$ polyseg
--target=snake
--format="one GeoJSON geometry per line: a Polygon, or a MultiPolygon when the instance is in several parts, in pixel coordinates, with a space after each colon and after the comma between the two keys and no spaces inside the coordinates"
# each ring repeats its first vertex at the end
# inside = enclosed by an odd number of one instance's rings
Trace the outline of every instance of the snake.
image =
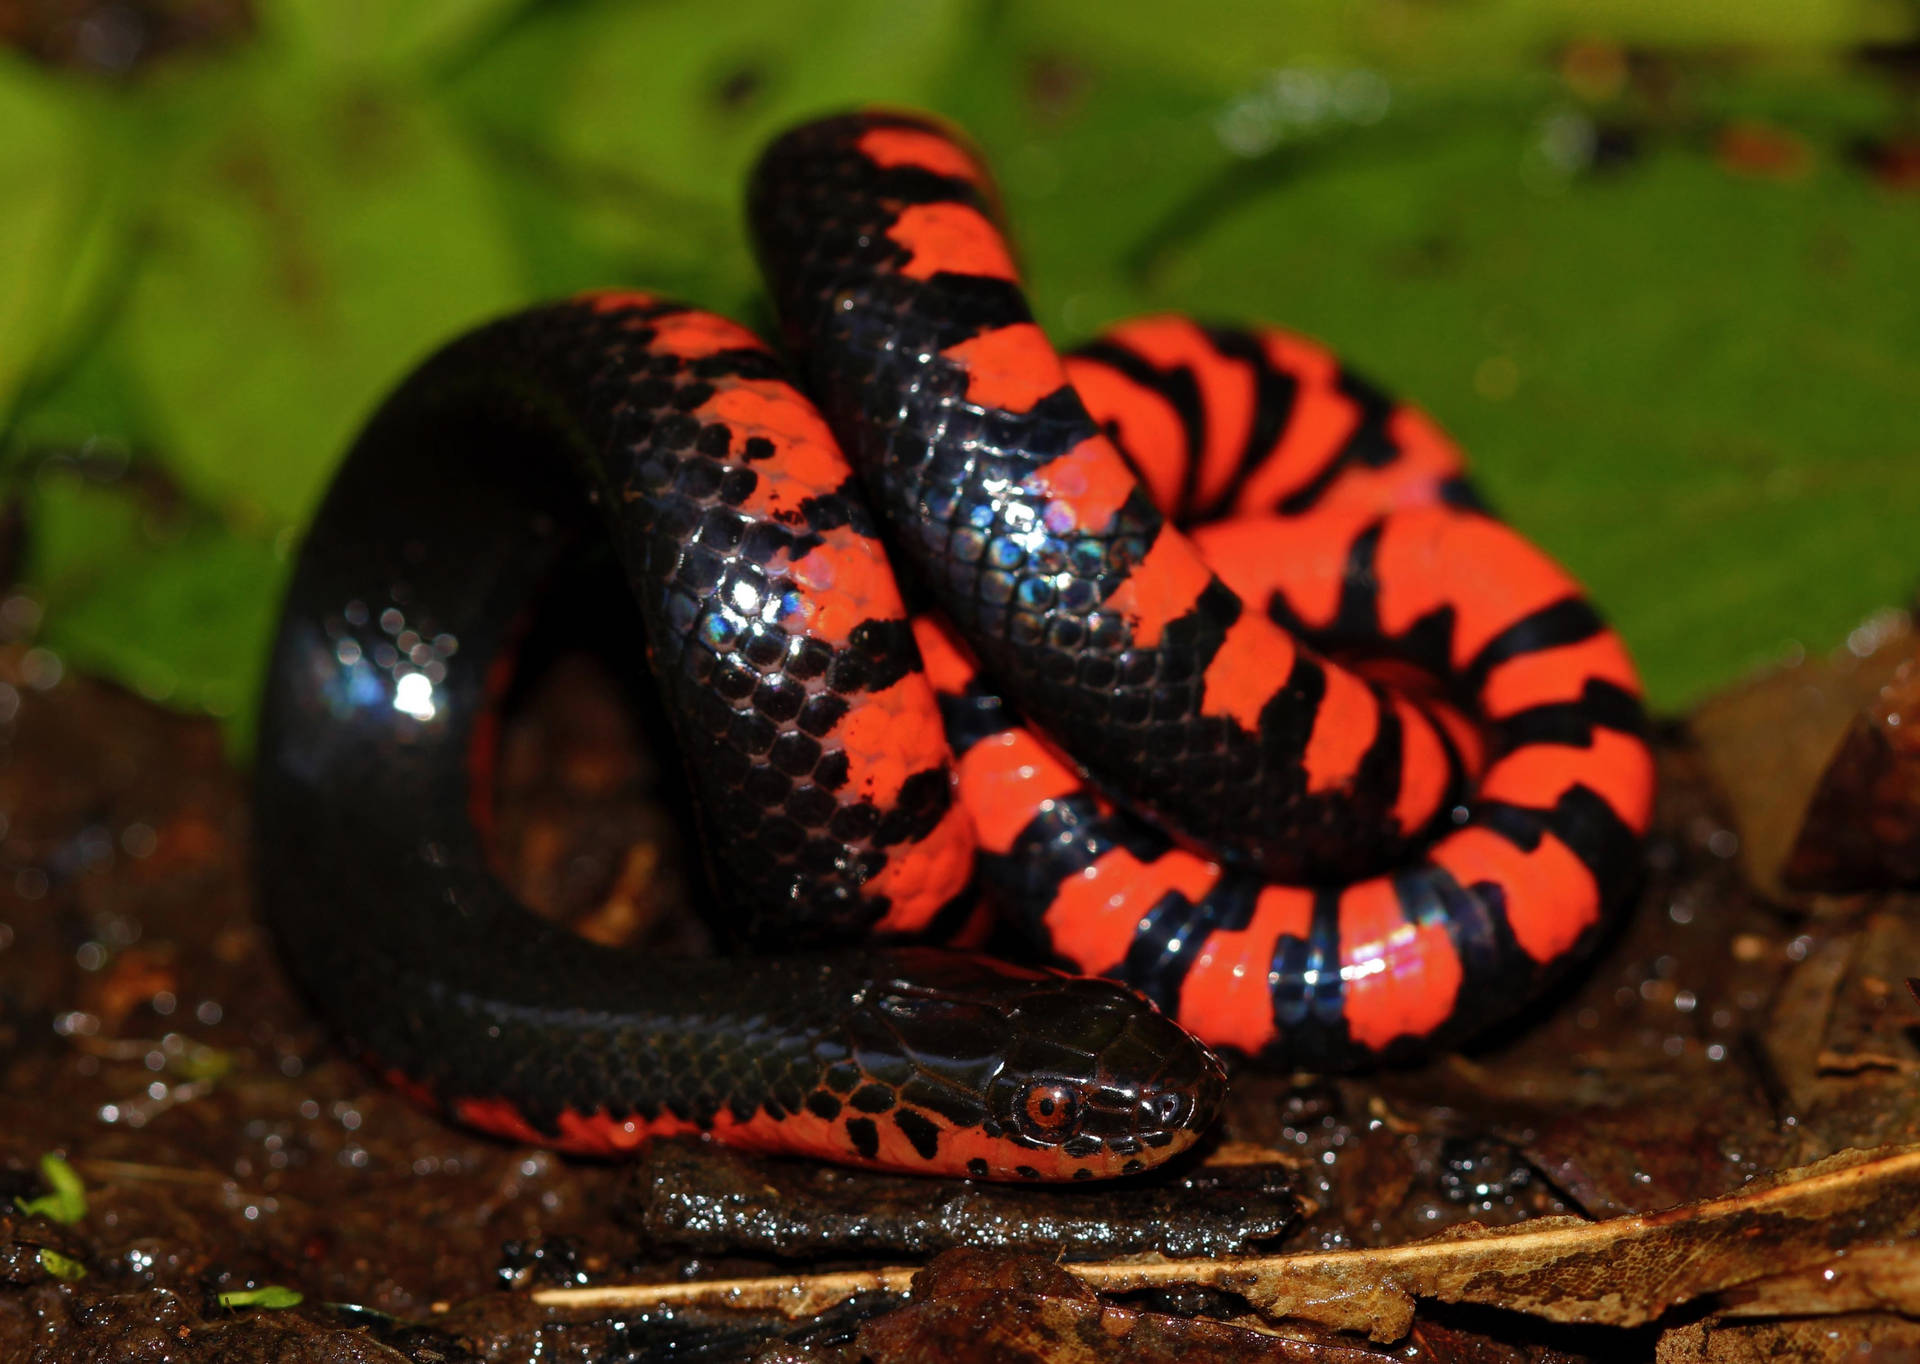
{"type": "Polygon", "coordinates": [[[1224,1052],[1309,1070],[1391,1063],[1483,1033],[1536,997],[1600,940],[1633,889],[1655,784],[1639,685],[1628,653],[1565,570],[1486,510],[1450,437],[1300,335],[1160,314],[1125,323],[1063,357],[1035,323],[981,153],[932,116],[868,109],[802,124],[770,144],[749,177],[748,224],[777,317],[779,350],[731,320],[645,291],[597,291],[512,314],[454,339],[399,382],[348,450],[297,552],[266,674],[252,796],[259,901],[295,981],[357,1053],[404,1091],[470,1127],[587,1156],[617,1156],[673,1134],[880,1169],[987,1179],[1073,1181],[1143,1173],[1195,1146],[1224,1102],[1224,1052]],[[622,573],[643,624],[651,684],[678,744],[712,887],[707,910],[729,954],[670,960],[593,943],[526,909],[493,863],[488,833],[502,696],[528,618],[573,562],[622,573]],[[1029,943],[1022,963],[979,950],[987,912],[1029,943]]]}

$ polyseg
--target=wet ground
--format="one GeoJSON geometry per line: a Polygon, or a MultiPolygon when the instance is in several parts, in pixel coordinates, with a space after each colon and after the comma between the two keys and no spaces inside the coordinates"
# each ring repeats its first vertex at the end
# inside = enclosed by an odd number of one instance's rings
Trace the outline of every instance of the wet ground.
{"type": "MultiPolygon", "coordinates": [[[[694,1146],[669,1146],[636,1167],[575,1162],[462,1133],[419,1111],[333,1047],[288,987],[249,906],[245,788],[211,722],[176,716],[16,645],[0,659],[0,1360],[441,1360],[874,1357],[1360,1359],[1384,1347],[1308,1330],[1292,1341],[1250,1330],[1244,1301],[1178,1288],[1102,1305],[1048,1264],[1152,1252],[1177,1257],[1399,1245],[1471,1222],[1493,1227],[1556,1213],[1601,1220],[1740,1191],[1761,1175],[1842,1151],[1920,1141],[1920,1008],[1904,982],[1920,974],[1920,900],[1895,891],[1810,894],[1781,881],[1810,793],[1835,745],[1917,650],[1902,618],[1884,618],[1837,655],[1741,687],[1662,731],[1663,796],[1640,904],[1594,966],[1476,1051],[1381,1077],[1318,1079],[1242,1071],[1218,1147],[1168,1180],[1113,1192],[1005,1190],[764,1164],[694,1146]],[[905,1311],[887,1290],[854,1297],[815,1322],[691,1309],[641,1311],[543,1306],[533,1295],[556,1286],[657,1282],[916,1264],[955,1246],[1000,1247],[1003,1258],[947,1258],[905,1311]],[[84,1208],[58,1205],[62,1169],[76,1174],[84,1208]],[[302,1295],[291,1305],[233,1296],[270,1287],[302,1295]]],[[[535,687],[503,750],[501,859],[533,902],[599,937],[699,944],[669,912],[696,871],[655,806],[618,691],[591,660],[571,659],[535,687]]],[[[1725,1300],[1691,1302],[1640,1329],[1570,1327],[1495,1308],[1423,1307],[1395,1357],[1451,1359],[1920,1359],[1920,1327],[1894,1313],[1830,1315],[1817,1287],[1790,1320],[1727,1319],[1725,1300]]]]}

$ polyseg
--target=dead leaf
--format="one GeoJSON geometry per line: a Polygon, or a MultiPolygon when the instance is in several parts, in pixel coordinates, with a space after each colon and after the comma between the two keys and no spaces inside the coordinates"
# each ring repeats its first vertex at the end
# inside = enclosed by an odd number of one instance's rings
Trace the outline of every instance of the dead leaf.
{"type": "Polygon", "coordinates": [[[1760,1279],[1723,1294],[1717,1306],[1720,1315],[1730,1317],[1809,1316],[1856,1310],[1892,1312],[1920,1318],[1920,1254],[1911,1243],[1860,1248],[1838,1254],[1830,1263],[1803,1271],[1760,1279]]]}
{"type": "Polygon", "coordinates": [[[1238,1325],[1125,1309],[1093,1300],[999,1290],[961,1294],[915,1304],[871,1322],[860,1330],[859,1345],[878,1364],[925,1360],[990,1360],[1000,1364],[1167,1364],[1180,1360],[1203,1359],[1216,1364],[1378,1364],[1398,1357],[1353,1347],[1305,1342],[1238,1325]]]}
{"type": "MultiPolygon", "coordinates": [[[[1466,1227],[1432,1240],[1393,1247],[1192,1262],[1104,1263],[1064,1267],[1094,1290],[1120,1292],[1193,1285],[1240,1294],[1269,1318],[1294,1317],[1392,1342],[1407,1334],[1417,1299],[1493,1306],[1561,1322],[1633,1326],[1650,1321],[1675,1305],[1785,1274],[1807,1275],[1862,1250],[1920,1235],[1920,1144],[1841,1153],[1815,1164],[1761,1179],[1739,1192],[1654,1213],[1589,1222],[1574,1218],[1544,1218],[1496,1230],[1466,1227]]],[[[642,1309],[699,1304],[812,1315],[857,1292],[909,1293],[915,1270],[897,1268],[827,1275],[547,1290],[532,1297],[548,1307],[642,1309]]]]}
{"type": "Polygon", "coordinates": [[[1915,649],[1915,630],[1905,613],[1890,612],[1870,623],[1863,654],[1847,649],[1771,671],[1707,700],[1686,722],[1730,809],[1739,839],[1739,858],[1751,884],[1768,897],[1794,902],[1780,875],[1799,834],[1809,802],[1844,735],[1915,649]]]}
{"type": "Polygon", "coordinates": [[[1920,883],[1920,648],[1909,642],[1906,657],[1869,704],[1858,713],[1837,746],[1810,799],[1801,829],[1781,872],[1784,883],[1794,890],[1844,893],[1920,883]]]}

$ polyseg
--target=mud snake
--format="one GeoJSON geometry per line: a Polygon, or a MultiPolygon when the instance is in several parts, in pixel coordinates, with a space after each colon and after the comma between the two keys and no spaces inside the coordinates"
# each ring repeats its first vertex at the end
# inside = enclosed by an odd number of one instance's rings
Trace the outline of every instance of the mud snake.
{"type": "Polygon", "coordinates": [[[1510,1013],[1592,943],[1634,876],[1653,786],[1633,665],[1567,574],[1481,508],[1449,438],[1298,335],[1158,316],[1122,325],[1063,361],[1033,323],[978,155],[945,127],[913,114],[861,113],[800,126],[766,151],[751,179],[749,218],[792,368],[736,323],[643,293],[598,293],[517,314],[457,339],[402,382],[349,452],[300,552],[269,671],[255,789],[262,903],[298,979],[356,1048],[414,1092],[480,1128],[577,1151],[616,1152],[673,1132],[884,1167],[1003,1178],[1084,1179],[1144,1169],[1191,1145],[1219,1103],[1224,1073],[1206,1043],[1301,1067],[1351,1066],[1450,1043],[1510,1013]],[[528,913],[490,870],[483,836],[495,687],[517,620],[580,543],[611,543],[644,615],[651,668],[682,745],[727,934],[747,955],[665,963],[598,947],[528,913]],[[843,946],[848,933],[953,935],[989,903],[1048,959],[1134,989],[922,946],[843,946]]]}

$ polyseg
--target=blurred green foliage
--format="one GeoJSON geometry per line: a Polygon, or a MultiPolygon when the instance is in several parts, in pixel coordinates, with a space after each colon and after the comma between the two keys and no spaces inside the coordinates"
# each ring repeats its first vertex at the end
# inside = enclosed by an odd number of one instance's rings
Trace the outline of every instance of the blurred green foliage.
{"type": "Polygon", "coordinates": [[[462,327],[517,304],[598,284],[639,284],[764,321],[739,219],[740,183],[757,148],[787,122],[862,101],[925,105],[969,126],[995,163],[1045,323],[1069,340],[1127,313],[1167,308],[1280,321],[1328,340],[1366,371],[1432,409],[1465,444],[1496,503],[1579,572],[1635,645],[1657,704],[1674,707],[1795,640],[1825,648],[1867,611],[1906,596],[1920,568],[1907,523],[1920,505],[1920,311],[1911,302],[1920,197],[1866,174],[1847,148],[1900,130],[1910,96],[1854,56],[1865,45],[1914,41],[1916,9],[1890,0],[1505,0],[1234,3],[739,0],[727,5],[611,0],[259,0],[250,30],[113,80],[0,52],[0,440],[29,531],[26,580],[43,601],[42,642],[153,696],[232,717],[243,736],[281,577],[303,519],[359,420],[412,360],[462,327]],[[1758,130],[1742,154],[1727,130],[1758,130]]]}

